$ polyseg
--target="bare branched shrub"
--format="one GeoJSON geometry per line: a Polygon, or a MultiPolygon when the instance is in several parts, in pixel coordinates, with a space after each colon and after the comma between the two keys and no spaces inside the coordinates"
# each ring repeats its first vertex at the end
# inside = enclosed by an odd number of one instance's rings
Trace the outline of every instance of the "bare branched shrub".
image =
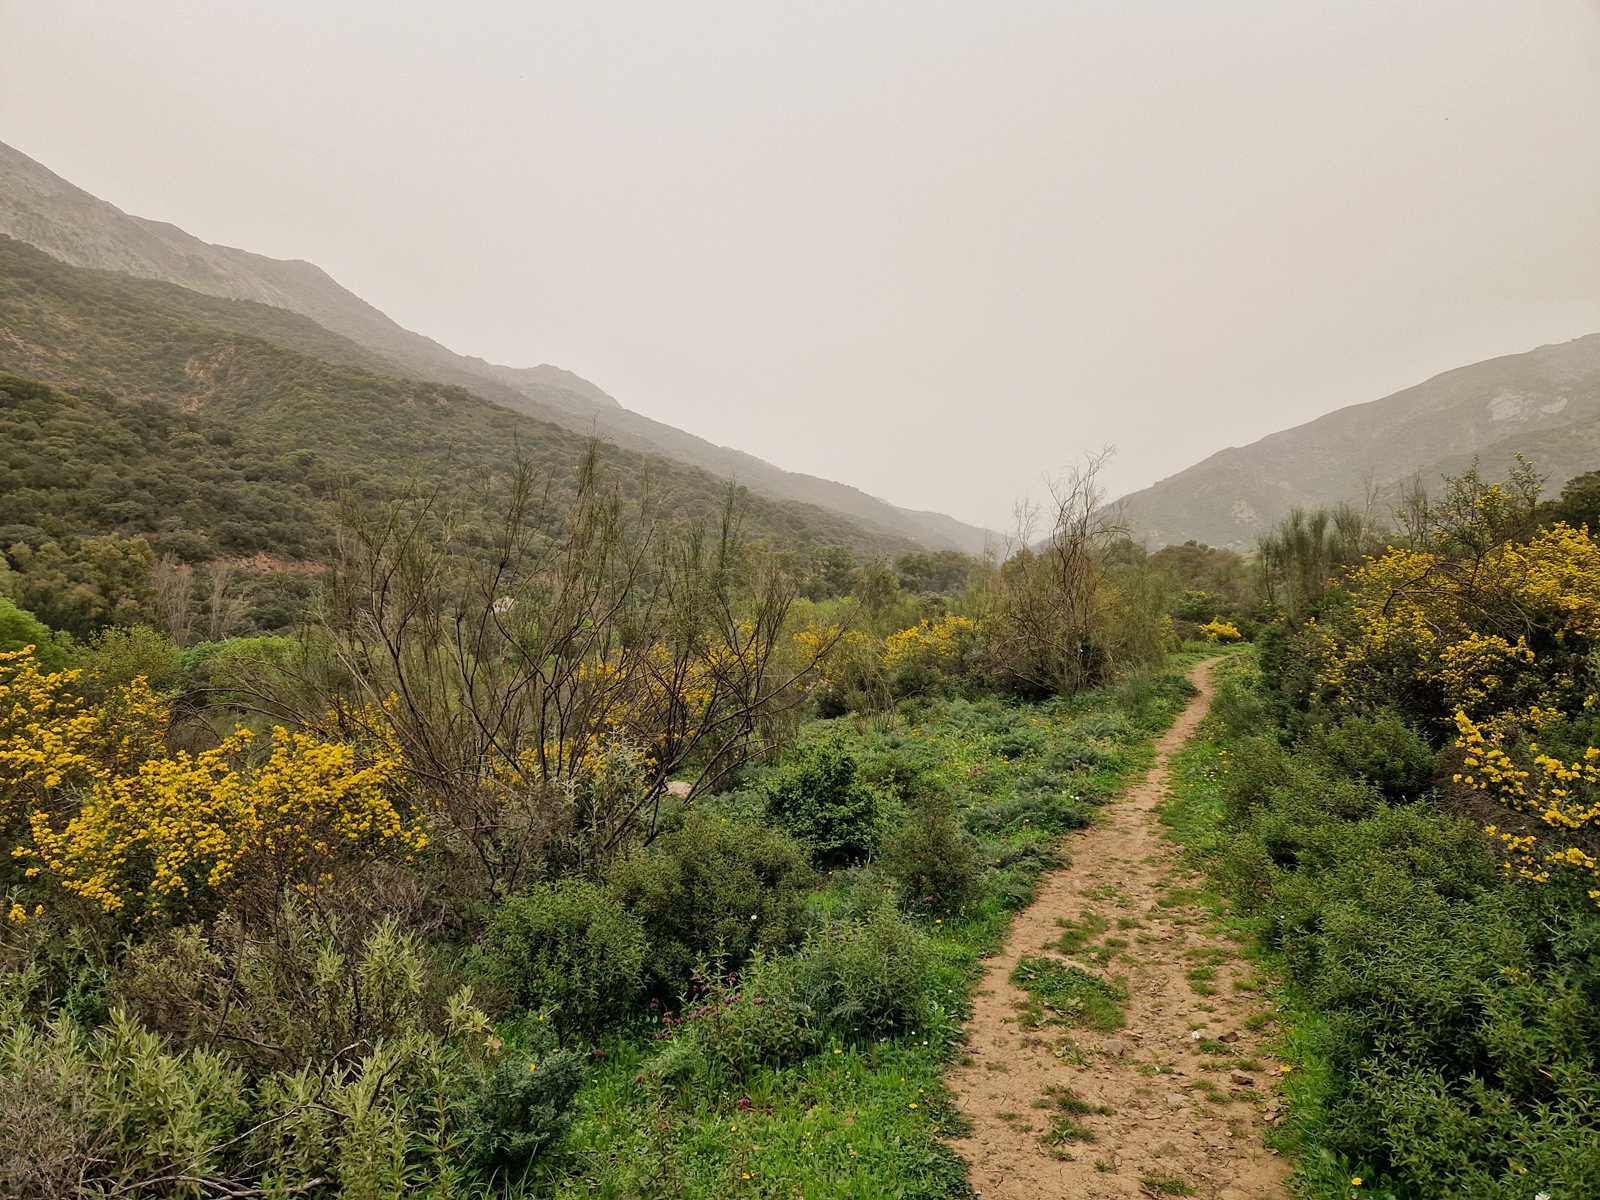
{"type": "Polygon", "coordinates": [[[228,637],[239,624],[248,610],[248,602],[243,596],[229,593],[234,581],[234,569],[232,564],[220,560],[209,564],[205,610],[207,640],[215,642],[228,637]]]}
{"type": "Polygon", "coordinates": [[[990,653],[998,674],[1023,690],[1038,693],[1068,693],[1108,677],[1116,669],[1110,632],[1114,611],[1107,585],[1104,556],[1110,543],[1124,532],[1116,512],[1106,505],[1100,476],[1112,452],[1103,450],[1051,483],[1051,528],[1039,546],[1029,546],[1039,515],[1038,510],[1028,505],[1018,509],[1018,548],[999,569],[992,590],[990,653]]]}
{"type": "Polygon", "coordinates": [[[192,638],[193,613],[191,603],[193,580],[193,567],[169,553],[162,556],[152,570],[154,597],[152,602],[155,613],[180,647],[188,646],[192,638]]]}
{"type": "Polygon", "coordinates": [[[650,839],[667,779],[689,774],[697,790],[713,785],[768,745],[775,721],[804,697],[799,685],[833,643],[799,644],[786,626],[797,583],[785,560],[743,540],[732,492],[715,528],[666,523],[649,494],[626,498],[602,476],[597,449],[591,447],[569,491],[555,489],[524,462],[509,479],[491,480],[471,502],[418,491],[376,508],[347,500],[322,618],[321,652],[295,664],[277,663],[255,689],[265,710],[290,706],[301,723],[332,723],[343,736],[371,735],[375,721],[392,728],[430,805],[491,890],[513,889],[546,862],[591,873],[636,838],[650,839]]]}

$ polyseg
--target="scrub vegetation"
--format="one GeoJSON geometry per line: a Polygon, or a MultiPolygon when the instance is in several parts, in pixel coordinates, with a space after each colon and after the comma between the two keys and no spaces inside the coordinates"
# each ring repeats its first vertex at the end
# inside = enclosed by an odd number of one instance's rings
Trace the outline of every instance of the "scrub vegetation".
{"type": "Polygon", "coordinates": [[[24,426],[10,513],[19,529],[0,607],[0,928],[0,1191],[21,1196],[765,1195],[947,1196],[965,1190],[965,1164],[940,1140],[961,1126],[944,1085],[977,967],[1076,829],[1148,759],[1150,742],[1192,690],[1163,667],[1171,643],[1159,580],[1110,553],[1090,477],[1070,484],[1046,542],[995,563],[948,553],[870,557],[843,545],[781,545],[729,494],[709,513],[662,503],[595,447],[553,471],[525,457],[476,482],[394,478],[317,493],[265,448],[257,470],[156,402],[84,398],[15,377],[4,383],[24,426]],[[220,488],[174,510],[195,527],[235,484],[293,498],[302,542],[273,544],[315,566],[280,626],[253,635],[218,557],[183,558],[138,511],[94,491],[188,479],[206,464],[220,488]]]}
{"type": "MultiPolygon", "coordinates": [[[[1600,1193],[1593,1126],[1600,1040],[1600,757],[1594,725],[1600,650],[1600,551],[1588,533],[1595,477],[1540,505],[1531,468],[1491,485],[1469,473],[1385,532],[1354,511],[1295,515],[1250,559],[1193,543],[1146,554],[1109,523],[1091,465],[1060,483],[1045,526],[984,559],[879,539],[822,510],[769,503],[692,470],[576,438],[450,387],[382,376],[353,348],[288,314],[63,266],[0,240],[0,710],[0,1194],[24,1197],[952,1196],[971,1189],[949,1140],[963,1128],[943,1075],[959,1059],[978,966],[1096,810],[1151,762],[1151,744],[1193,693],[1176,666],[1240,641],[1206,737],[1186,751],[1171,819],[1210,881],[1157,902],[1185,907],[1220,892],[1284,987],[1275,1020],[1294,1066],[1279,1136],[1308,1195],[1585,1197],[1600,1193]]],[[[1025,1024],[1110,1033],[1124,1021],[1128,994],[1111,978],[1034,953],[1016,966],[1025,1024]]],[[[1064,1090],[1048,1095],[1044,1152],[1066,1154],[1100,1110],[1064,1090]]],[[[1090,911],[1055,934],[1060,952],[1103,966],[1123,943],[1090,911]]],[[[1196,997],[1229,985],[1217,962],[1184,961],[1196,997]]],[[[1150,1173],[1147,1191],[1184,1195],[1180,1177],[1150,1173]]]]}
{"type": "Polygon", "coordinates": [[[1595,715],[1600,641],[1600,545],[1567,518],[1593,485],[1580,478],[1559,501],[1540,504],[1535,474],[1522,465],[1500,484],[1469,474],[1449,482],[1439,498],[1414,497],[1401,532],[1366,546],[1352,523],[1278,546],[1280,615],[1261,624],[1257,652],[1232,659],[1202,737],[1179,756],[1181,787],[1167,815],[1284,983],[1276,1020],[1290,1068],[1278,1145],[1298,1156],[1300,1185],[1308,1196],[1469,1197],[1578,1197],[1600,1193],[1600,1145],[1593,1136],[1600,1061],[1600,899],[1595,715]],[[1297,573],[1306,549],[1326,556],[1316,569],[1297,573]]]}

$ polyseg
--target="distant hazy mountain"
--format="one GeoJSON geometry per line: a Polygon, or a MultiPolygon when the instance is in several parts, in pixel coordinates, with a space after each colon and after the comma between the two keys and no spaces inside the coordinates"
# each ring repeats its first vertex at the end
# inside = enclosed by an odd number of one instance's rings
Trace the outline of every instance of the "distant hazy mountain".
{"type": "Polygon", "coordinates": [[[491,401],[582,433],[595,433],[626,448],[664,455],[738,481],[757,494],[821,506],[846,516],[867,530],[933,547],[981,553],[989,533],[940,514],[901,509],[847,485],[784,470],[751,455],[713,443],[628,410],[594,384],[558,367],[511,368],[460,355],[425,336],[406,330],[309,262],[279,260],[237,249],[205,243],[173,225],[132,216],[72,185],[19,151],[0,143],[0,231],[73,265],[111,270],[174,283],[205,294],[267,304],[299,313],[383,359],[388,373],[462,386],[491,401]]]}
{"type": "Polygon", "coordinates": [[[1370,493],[1381,506],[1393,506],[1405,481],[1414,477],[1433,488],[1443,474],[1459,473],[1477,455],[1486,474],[1501,476],[1519,451],[1547,475],[1551,492],[1577,473],[1600,468],[1600,334],[1457,368],[1383,399],[1347,407],[1241,448],[1230,448],[1122,500],[1126,518],[1135,535],[1153,547],[1192,539],[1244,549],[1296,505],[1309,507],[1347,501],[1362,504],[1370,493]]]}

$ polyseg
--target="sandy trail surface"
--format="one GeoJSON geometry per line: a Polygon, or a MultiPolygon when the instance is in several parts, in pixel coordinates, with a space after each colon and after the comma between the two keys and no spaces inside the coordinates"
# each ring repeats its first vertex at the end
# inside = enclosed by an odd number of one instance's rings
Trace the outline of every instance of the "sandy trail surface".
{"type": "Polygon", "coordinates": [[[1267,1002],[1232,985],[1250,975],[1233,942],[1209,932],[1210,915],[1192,904],[1198,879],[1180,865],[1178,847],[1163,838],[1155,809],[1168,791],[1168,757],[1192,735],[1211,700],[1210,659],[1189,674],[1201,691],[1157,744],[1157,758],[1145,778],[1100,811],[1097,823],[1065,840],[1073,864],[1047,877],[1034,904],[1017,915],[1004,951],[990,961],[975,1000],[967,1059],[949,1077],[972,1132],[951,1144],[971,1163],[971,1185],[986,1200],[1181,1195],[1240,1200],[1285,1196],[1286,1163],[1262,1146],[1261,1131],[1278,1110],[1271,1082],[1277,1066],[1248,1022],[1267,1002]],[[1020,956],[1051,957],[1117,980],[1127,989],[1126,1027],[1106,1033],[1046,1023],[1031,1029],[1020,1007],[1028,995],[1008,981],[1020,956]],[[1082,922],[1087,914],[1106,923],[1099,950],[1061,952],[1062,921],[1082,922]],[[1095,1139],[1052,1137],[1065,1088],[1077,1102],[1112,1112],[1079,1113],[1071,1117],[1095,1139]],[[1107,948],[1105,936],[1127,945],[1107,948]]]}

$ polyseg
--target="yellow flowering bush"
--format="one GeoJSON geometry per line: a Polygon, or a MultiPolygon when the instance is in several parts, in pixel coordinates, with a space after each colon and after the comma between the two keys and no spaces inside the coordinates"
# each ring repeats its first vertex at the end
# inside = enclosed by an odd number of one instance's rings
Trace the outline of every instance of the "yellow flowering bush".
{"type": "Polygon", "coordinates": [[[1208,642],[1235,642],[1241,640],[1243,636],[1236,626],[1219,618],[1214,618],[1208,623],[1198,626],[1198,630],[1208,642]]]}
{"type": "MultiPolygon", "coordinates": [[[[1537,742],[1528,743],[1529,766],[1521,766],[1502,745],[1499,736],[1489,733],[1461,712],[1456,717],[1465,770],[1454,778],[1488,794],[1513,809],[1536,817],[1554,830],[1572,832],[1600,829],[1600,748],[1588,747],[1579,759],[1571,763],[1543,751],[1537,742]]],[[[1600,883],[1600,861],[1575,846],[1541,853],[1536,836],[1508,834],[1491,825],[1486,831],[1499,838],[1508,856],[1505,866],[1536,882],[1547,882],[1553,865],[1586,871],[1600,883]]],[[[1536,711],[1529,715],[1533,722],[1558,718],[1562,714],[1536,711]]],[[[1590,891],[1590,897],[1600,902],[1600,887],[1590,891]]]]}
{"type": "Polygon", "coordinates": [[[835,626],[812,625],[795,633],[793,640],[803,651],[817,660],[815,685],[835,694],[856,690],[873,690],[882,684],[883,646],[880,640],[860,630],[846,630],[842,632],[835,626]]]}
{"type": "Polygon", "coordinates": [[[266,760],[252,766],[244,760],[255,735],[240,727],[212,751],[167,753],[161,741],[169,716],[168,705],[139,679],[98,705],[88,705],[69,691],[75,672],[41,675],[24,651],[0,664],[8,672],[0,702],[10,702],[0,719],[0,793],[9,811],[27,809],[27,835],[11,852],[26,863],[28,877],[46,876],[108,912],[132,911],[138,918],[174,916],[198,899],[197,890],[219,894],[246,877],[269,879],[276,885],[317,880],[341,857],[415,853],[427,844],[426,822],[401,802],[406,775],[404,758],[391,742],[364,748],[275,727],[266,760]]]}
{"type": "Polygon", "coordinates": [[[1583,698],[1571,673],[1560,661],[1600,642],[1600,547],[1587,532],[1560,525],[1540,531],[1525,543],[1505,542],[1468,561],[1440,553],[1392,547],[1351,574],[1344,583],[1353,625],[1352,636],[1327,639],[1317,677],[1324,694],[1355,704],[1429,705],[1445,719],[1459,709],[1481,721],[1511,709],[1562,708],[1583,698]],[[1523,630],[1539,630],[1549,650],[1537,655],[1523,630]]]}
{"type": "Polygon", "coordinates": [[[976,641],[980,628],[974,620],[953,615],[947,615],[937,622],[924,619],[915,626],[890,635],[885,639],[883,657],[885,668],[890,671],[910,670],[916,672],[936,671],[958,667],[963,657],[976,641]]]}
{"type": "Polygon", "coordinates": [[[167,708],[140,679],[100,705],[90,706],[73,689],[83,673],[76,670],[42,672],[31,646],[18,651],[0,653],[0,828],[9,829],[15,820],[92,784],[97,778],[131,769],[160,750],[167,718],[167,708]]]}
{"type": "MultiPolygon", "coordinates": [[[[1587,531],[1558,524],[1521,541],[1484,542],[1469,553],[1391,548],[1349,575],[1342,586],[1350,608],[1343,627],[1305,631],[1318,662],[1317,682],[1324,696],[1351,707],[1392,707],[1454,735],[1464,766],[1455,779],[1540,822],[1558,836],[1600,831],[1600,748],[1586,747],[1571,761],[1541,747],[1560,727],[1570,731],[1569,713],[1596,706],[1592,663],[1600,648],[1600,546],[1587,531]]],[[[1578,846],[1547,848],[1537,835],[1488,827],[1506,854],[1505,867],[1533,881],[1546,882],[1555,867],[1586,871],[1600,881],[1600,863],[1578,846]]]]}

